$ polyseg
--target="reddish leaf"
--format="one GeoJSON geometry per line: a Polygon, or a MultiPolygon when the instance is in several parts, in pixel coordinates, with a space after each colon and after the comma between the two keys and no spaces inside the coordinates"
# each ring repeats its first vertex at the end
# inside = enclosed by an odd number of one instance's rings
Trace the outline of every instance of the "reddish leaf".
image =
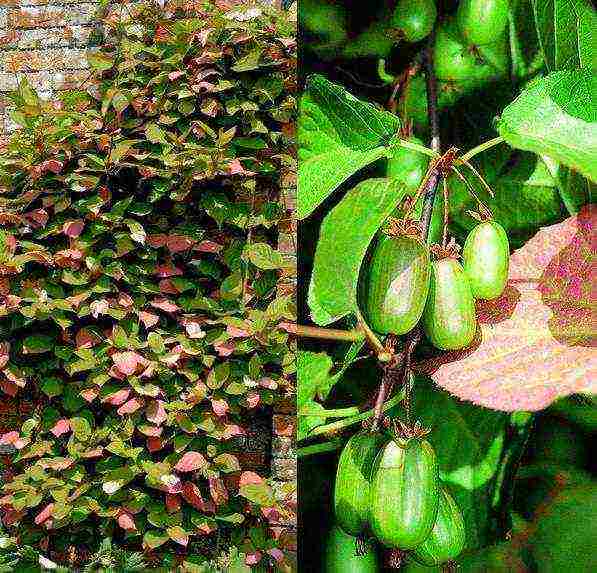
{"type": "Polygon", "coordinates": [[[59,437],[64,434],[69,432],[71,429],[70,421],[67,419],[62,419],[57,421],[55,425],[52,427],[50,431],[54,436],[59,437]]]}
{"type": "Polygon", "coordinates": [[[165,445],[165,443],[161,438],[157,437],[149,437],[147,440],[147,446],[148,450],[152,453],[161,450],[165,445]]]}
{"type": "Polygon", "coordinates": [[[10,343],[8,342],[4,342],[0,343],[0,369],[4,368],[8,362],[9,361],[10,343]]]}
{"type": "Polygon", "coordinates": [[[197,244],[193,249],[201,252],[216,253],[220,252],[223,248],[223,246],[213,241],[208,240],[204,240],[197,244]]]}
{"type": "Polygon", "coordinates": [[[215,513],[215,506],[211,500],[207,501],[204,500],[197,485],[191,482],[184,482],[182,488],[182,495],[186,502],[202,512],[209,513],[215,513]]]}
{"type": "Polygon", "coordinates": [[[174,81],[180,77],[184,75],[185,72],[178,70],[171,72],[168,74],[168,78],[170,81],[174,81]]]}
{"type": "Polygon", "coordinates": [[[183,275],[183,271],[178,267],[175,266],[171,263],[165,263],[167,264],[158,265],[155,270],[155,274],[156,274],[158,278],[167,278],[175,276],[179,276],[183,275]]]}
{"type": "Polygon", "coordinates": [[[51,517],[54,506],[54,503],[49,503],[35,518],[35,522],[37,525],[41,525],[51,517]]]}
{"type": "Polygon", "coordinates": [[[147,420],[158,426],[165,422],[167,419],[167,414],[164,405],[166,404],[161,400],[155,400],[148,405],[146,412],[146,416],[147,420]]]}
{"type": "Polygon", "coordinates": [[[219,356],[224,357],[231,355],[234,351],[236,347],[234,341],[225,341],[227,342],[222,342],[214,344],[214,348],[217,352],[219,356]]]}
{"type": "Polygon", "coordinates": [[[578,216],[539,231],[528,243],[512,255],[507,289],[498,300],[480,303],[478,309],[480,327],[474,345],[466,351],[446,353],[438,359],[421,364],[419,369],[431,374],[436,383],[458,397],[492,409],[508,411],[522,410],[535,411],[546,407],[557,398],[573,393],[597,391],[597,359],[595,333],[597,322],[597,299],[594,287],[595,271],[594,263],[596,247],[593,237],[597,217],[594,207],[586,206],[578,216]]]}
{"type": "Polygon", "coordinates": [[[121,389],[114,393],[107,396],[103,398],[102,402],[107,403],[111,405],[118,406],[124,403],[128,398],[130,394],[130,389],[121,389]]]}
{"type": "Polygon", "coordinates": [[[58,175],[62,170],[64,166],[63,162],[56,160],[45,160],[41,165],[42,170],[46,172],[48,171],[58,175]]]}
{"type": "Polygon", "coordinates": [[[165,246],[167,239],[167,235],[163,234],[155,234],[151,235],[147,235],[146,240],[146,244],[154,248],[157,248],[165,246]]]}
{"type": "Polygon", "coordinates": [[[63,226],[63,230],[64,234],[71,238],[75,238],[79,236],[82,232],[84,228],[84,221],[80,219],[77,220],[65,222],[63,226]]]}
{"type": "Polygon", "coordinates": [[[249,336],[249,334],[246,330],[230,325],[228,325],[226,329],[227,334],[232,338],[244,338],[249,336]]]}
{"type": "Polygon", "coordinates": [[[126,402],[118,408],[117,413],[122,416],[122,415],[134,413],[144,405],[142,398],[134,397],[126,402]]]}
{"type": "Polygon", "coordinates": [[[241,487],[252,484],[257,485],[265,484],[265,480],[260,476],[254,472],[250,471],[244,471],[241,475],[239,481],[239,487],[241,487]]]}
{"type": "Polygon", "coordinates": [[[78,331],[75,337],[77,348],[91,348],[100,342],[99,338],[96,334],[85,328],[78,331]]]}
{"type": "Polygon", "coordinates": [[[117,519],[119,526],[123,529],[127,531],[135,531],[137,530],[135,522],[131,514],[125,511],[121,511],[117,519]]]}
{"type": "Polygon", "coordinates": [[[262,554],[261,551],[256,551],[251,553],[247,553],[245,557],[245,564],[248,566],[256,565],[260,562],[262,558],[262,554]]]}
{"type": "Polygon", "coordinates": [[[134,374],[139,366],[147,367],[148,361],[137,353],[132,351],[125,351],[112,354],[112,360],[119,371],[123,374],[128,376],[134,374]]]}
{"type": "Polygon", "coordinates": [[[175,466],[175,469],[180,472],[186,472],[195,471],[207,467],[208,464],[206,460],[203,455],[198,452],[190,451],[185,453],[175,466]]]}
{"type": "Polygon", "coordinates": [[[144,325],[148,330],[154,326],[159,322],[159,318],[157,315],[144,311],[140,311],[138,314],[139,319],[144,325]]]}
{"type": "Polygon", "coordinates": [[[81,397],[90,403],[99,395],[99,389],[95,388],[91,388],[83,390],[80,393],[81,397]]]}
{"type": "Polygon", "coordinates": [[[49,218],[46,209],[37,209],[24,214],[25,219],[33,226],[38,228],[43,227],[47,224],[49,218]]]}
{"type": "Polygon", "coordinates": [[[175,312],[179,310],[179,307],[166,298],[159,298],[150,302],[151,306],[157,308],[166,312],[175,312]]]}
{"type": "Polygon", "coordinates": [[[183,252],[187,250],[193,246],[194,242],[192,239],[183,235],[170,235],[167,239],[166,245],[168,249],[171,253],[176,253],[183,252]]]}
{"type": "Polygon", "coordinates": [[[245,398],[247,403],[247,407],[251,409],[256,407],[259,405],[260,401],[260,395],[256,392],[248,392],[245,398]]]}
{"type": "Polygon", "coordinates": [[[181,501],[179,495],[173,494],[166,494],[165,501],[166,508],[169,513],[175,513],[179,511],[181,507],[181,501]]]}
{"type": "Polygon", "coordinates": [[[214,502],[217,506],[225,504],[228,500],[228,492],[223,482],[220,478],[216,477],[209,477],[208,482],[209,482],[210,494],[214,502]]]}
{"type": "Polygon", "coordinates": [[[282,563],[284,560],[284,553],[278,548],[272,548],[267,551],[268,554],[273,558],[276,563],[282,563]]]}
{"type": "Polygon", "coordinates": [[[211,401],[213,410],[216,415],[220,417],[224,416],[228,413],[229,409],[229,405],[225,400],[221,399],[212,399],[211,401]]]}

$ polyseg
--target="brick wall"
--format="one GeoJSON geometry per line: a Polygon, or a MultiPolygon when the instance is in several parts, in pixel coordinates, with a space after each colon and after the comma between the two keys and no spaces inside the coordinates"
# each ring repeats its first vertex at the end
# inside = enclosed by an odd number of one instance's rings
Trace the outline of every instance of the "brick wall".
{"type": "MultiPolygon", "coordinates": [[[[99,7],[99,0],[1,0],[0,5],[0,136],[10,130],[10,123],[7,116],[5,94],[15,88],[17,82],[24,74],[43,97],[49,98],[61,91],[81,86],[89,76],[86,54],[99,34],[96,14],[99,7]]],[[[273,427],[271,439],[271,456],[262,454],[257,447],[254,452],[255,461],[271,459],[271,474],[276,490],[282,498],[296,500],[295,409],[294,398],[288,398],[275,408],[273,416],[273,427]]],[[[295,206],[295,178],[291,172],[284,176],[284,195],[282,199],[288,214],[288,220],[280,235],[279,246],[287,256],[296,259],[296,229],[292,216],[295,206]]],[[[278,531],[286,540],[286,544],[291,548],[296,546],[295,518],[287,517],[278,523],[278,531]]],[[[280,288],[289,291],[295,290],[296,273],[289,273],[280,288]]]]}

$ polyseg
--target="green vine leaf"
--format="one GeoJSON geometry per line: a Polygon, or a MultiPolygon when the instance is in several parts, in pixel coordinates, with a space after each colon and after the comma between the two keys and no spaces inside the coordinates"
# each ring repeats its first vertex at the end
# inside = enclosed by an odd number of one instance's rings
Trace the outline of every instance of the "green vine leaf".
{"type": "Polygon", "coordinates": [[[371,104],[357,99],[341,87],[318,75],[309,77],[307,88],[301,100],[299,127],[299,187],[297,217],[302,220],[308,216],[335,190],[352,175],[367,165],[385,155],[391,137],[397,133],[400,127],[400,120],[391,113],[378,109],[371,104]]]}
{"type": "Polygon", "coordinates": [[[555,72],[534,82],[513,102],[505,108],[498,123],[499,132],[512,147],[546,155],[559,162],[578,171],[593,181],[597,182],[597,105],[594,95],[597,91],[597,77],[589,70],[555,72]]]}
{"type": "Polygon", "coordinates": [[[597,40],[597,16],[589,0],[532,0],[533,9],[536,27],[547,67],[551,71],[581,68],[595,69],[595,48],[597,40]]]}
{"type": "Polygon", "coordinates": [[[367,249],[375,234],[403,197],[407,188],[401,183],[394,183],[387,179],[371,179],[361,183],[347,193],[340,203],[327,215],[322,225],[314,262],[308,300],[312,318],[317,324],[325,326],[352,313],[358,314],[357,299],[357,288],[360,269],[367,249]]]}

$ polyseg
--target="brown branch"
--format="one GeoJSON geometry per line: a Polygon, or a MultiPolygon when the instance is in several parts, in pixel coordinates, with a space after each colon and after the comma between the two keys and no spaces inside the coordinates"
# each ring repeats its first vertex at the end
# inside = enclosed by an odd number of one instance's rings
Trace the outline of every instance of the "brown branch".
{"type": "Polygon", "coordinates": [[[365,334],[359,329],[346,330],[336,329],[331,329],[311,326],[301,325],[295,323],[285,322],[280,322],[279,327],[289,333],[301,337],[322,339],[353,342],[365,339],[365,334]]]}

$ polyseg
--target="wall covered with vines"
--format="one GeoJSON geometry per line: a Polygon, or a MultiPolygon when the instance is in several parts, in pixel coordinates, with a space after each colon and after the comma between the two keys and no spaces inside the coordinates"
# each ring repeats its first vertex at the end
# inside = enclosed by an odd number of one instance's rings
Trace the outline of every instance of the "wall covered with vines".
{"type": "Polygon", "coordinates": [[[291,232],[287,197],[293,181],[296,53],[294,21],[281,11],[222,2],[168,3],[165,9],[148,1],[103,8],[104,35],[98,50],[88,54],[91,76],[79,89],[61,92],[58,100],[44,101],[23,77],[11,97],[12,121],[18,126],[2,150],[0,165],[0,382],[3,400],[31,400],[36,406],[21,425],[0,435],[0,445],[13,451],[11,472],[0,497],[5,562],[93,563],[100,554],[141,567],[199,567],[208,565],[244,568],[290,567],[274,526],[292,513],[292,491],[274,493],[267,477],[243,467],[238,445],[252,414],[293,397],[294,353],[289,335],[277,324],[294,319],[294,259],[280,248],[280,236],[291,232]]]}

